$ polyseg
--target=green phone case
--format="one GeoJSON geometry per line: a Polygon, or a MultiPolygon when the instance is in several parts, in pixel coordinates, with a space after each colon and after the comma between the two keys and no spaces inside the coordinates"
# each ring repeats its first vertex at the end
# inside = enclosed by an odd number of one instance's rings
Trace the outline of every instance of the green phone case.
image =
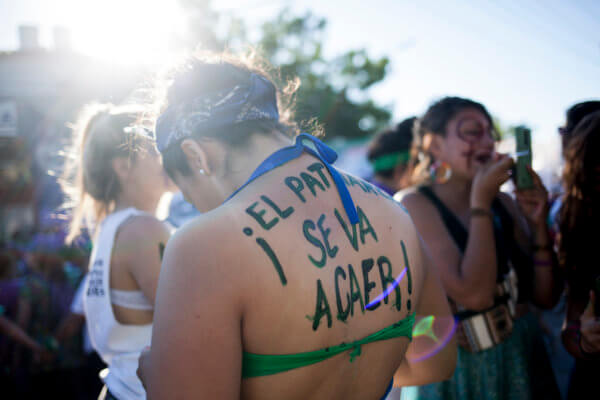
{"type": "Polygon", "coordinates": [[[516,160],[515,175],[515,184],[518,189],[528,189],[534,186],[532,177],[526,166],[531,166],[532,160],[531,137],[531,131],[527,128],[522,126],[515,128],[516,150],[518,155],[516,160]]]}

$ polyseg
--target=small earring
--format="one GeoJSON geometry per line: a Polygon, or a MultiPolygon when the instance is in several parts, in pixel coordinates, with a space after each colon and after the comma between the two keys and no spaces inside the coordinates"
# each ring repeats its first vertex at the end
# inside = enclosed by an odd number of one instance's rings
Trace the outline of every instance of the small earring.
{"type": "Polygon", "coordinates": [[[206,171],[203,169],[199,169],[199,170],[198,172],[202,175],[206,175],[206,171]]]}

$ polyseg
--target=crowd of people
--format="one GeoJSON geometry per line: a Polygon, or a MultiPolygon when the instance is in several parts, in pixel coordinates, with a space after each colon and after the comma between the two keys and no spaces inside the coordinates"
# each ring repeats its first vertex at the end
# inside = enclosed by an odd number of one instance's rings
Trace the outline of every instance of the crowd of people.
{"type": "Polygon", "coordinates": [[[82,280],[89,255],[90,242],[82,235],[74,245],[65,245],[66,226],[60,219],[52,218],[43,223],[43,229],[36,232],[18,231],[9,242],[4,243],[0,260],[0,363],[2,367],[0,374],[3,398],[39,398],[54,394],[62,394],[68,398],[79,399],[91,398],[91,393],[100,389],[97,374],[104,366],[83,335],[84,315],[81,296],[76,300],[76,294],[83,289],[82,280]]]}
{"type": "Polygon", "coordinates": [[[335,168],[336,152],[316,136],[299,132],[285,97],[294,94],[287,88],[278,88],[259,64],[229,55],[192,56],[156,83],[163,89],[158,104],[87,105],[74,128],[73,158],[65,165],[64,184],[76,207],[69,213],[69,227],[63,224],[35,236],[15,237],[2,253],[0,336],[3,387],[15,398],[57,397],[83,399],[208,398],[399,399],[578,399],[591,390],[600,363],[600,270],[593,259],[593,227],[599,217],[600,167],[594,154],[600,131],[600,101],[579,102],[567,111],[565,126],[559,128],[563,147],[563,193],[552,198],[535,170],[527,168],[532,184],[505,194],[500,188],[515,177],[515,156],[496,151],[497,135],[490,112],[480,102],[455,96],[438,99],[421,115],[407,119],[374,137],[367,154],[374,175],[362,179],[335,168]],[[541,309],[560,314],[562,344],[576,363],[565,384],[552,368],[551,331],[543,324],[541,309]],[[194,208],[194,217],[178,229],[156,217],[157,204],[164,193],[178,190],[194,208]]]}

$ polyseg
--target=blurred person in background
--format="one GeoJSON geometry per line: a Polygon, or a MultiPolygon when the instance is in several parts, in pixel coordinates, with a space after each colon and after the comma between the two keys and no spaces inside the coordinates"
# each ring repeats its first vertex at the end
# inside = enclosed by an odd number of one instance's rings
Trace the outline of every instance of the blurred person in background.
{"type": "Polygon", "coordinates": [[[80,283],[74,296],[71,304],[69,313],[63,317],[54,336],[60,345],[75,335],[82,335],[82,348],[85,359],[85,363],[75,374],[81,388],[78,399],[85,400],[93,400],[97,399],[103,385],[99,377],[99,372],[107,367],[92,346],[87,326],[85,323],[84,298],[85,292],[87,285],[88,276],[87,273],[80,283]]]}
{"type": "Polygon", "coordinates": [[[408,354],[419,350],[420,337],[411,338],[415,314],[436,317],[434,328],[453,322],[440,282],[426,260],[408,214],[380,189],[334,168],[335,152],[312,135],[300,134],[293,145],[294,126],[289,123],[284,93],[291,95],[291,90],[279,91],[255,63],[224,56],[193,57],[176,69],[168,88],[167,103],[156,123],[157,141],[166,170],[201,215],[178,230],[167,246],[159,284],[151,348],[141,355],[139,372],[151,398],[278,399],[286,398],[321,399],[374,399],[384,397],[392,385],[421,384],[447,378],[454,368],[456,348],[452,339],[427,361],[411,364],[408,354]]]}
{"type": "Polygon", "coordinates": [[[574,135],[575,128],[586,116],[600,110],[600,100],[591,100],[573,104],[566,112],[566,120],[564,126],[559,128],[559,134],[561,135],[561,139],[563,154],[568,146],[570,140],[574,135]]]}
{"type": "Polygon", "coordinates": [[[569,388],[568,399],[582,399],[596,392],[598,374],[600,366],[600,309],[598,300],[600,300],[600,267],[595,253],[597,244],[597,230],[600,223],[600,130],[600,111],[596,111],[583,118],[570,133],[568,142],[564,151],[565,162],[563,181],[565,191],[559,218],[560,231],[558,240],[559,246],[559,260],[566,270],[568,290],[567,295],[567,314],[562,336],[565,347],[576,360],[569,388]]]}
{"type": "Polygon", "coordinates": [[[24,253],[28,270],[23,277],[23,283],[19,295],[17,322],[36,340],[55,355],[53,359],[42,362],[25,350],[16,355],[26,376],[21,386],[25,391],[24,398],[39,398],[45,396],[60,396],[64,398],[76,398],[78,389],[72,374],[84,364],[80,338],[74,337],[60,345],[54,336],[60,321],[67,313],[78,283],[82,275],[82,271],[66,262],[61,251],[64,247],[64,236],[52,231],[38,231],[32,236],[24,253]]]}
{"type": "Polygon", "coordinates": [[[187,222],[201,214],[190,202],[186,201],[180,190],[173,194],[173,195],[169,205],[168,214],[166,221],[168,223],[175,229],[179,228],[187,222]]]}
{"type": "MultiPolygon", "coordinates": [[[[561,138],[561,147],[564,159],[566,149],[573,135],[574,128],[588,115],[597,111],[600,111],[600,101],[596,100],[589,100],[591,101],[580,102],[573,105],[566,112],[565,124],[557,129],[561,138]]],[[[562,196],[559,196],[555,198],[551,206],[550,213],[550,221],[554,236],[559,232],[558,219],[562,202],[562,196]]]]}
{"type": "Polygon", "coordinates": [[[374,171],[373,176],[367,180],[385,191],[389,194],[393,195],[410,184],[410,171],[408,167],[410,163],[413,132],[413,127],[416,117],[412,117],[402,121],[394,127],[386,130],[377,135],[370,144],[367,153],[367,157],[374,171]]]}
{"type": "Polygon", "coordinates": [[[18,385],[19,380],[17,374],[20,365],[15,364],[15,352],[16,344],[28,349],[36,360],[51,360],[51,353],[34,339],[15,322],[18,311],[19,292],[21,287],[20,280],[16,276],[15,259],[3,244],[3,251],[0,255],[0,377],[1,396],[8,398],[15,398],[21,395],[18,385]]]}
{"type": "Polygon", "coordinates": [[[483,105],[472,100],[456,97],[446,97],[432,104],[415,126],[415,151],[420,153],[415,170],[415,178],[419,186],[402,192],[396,196],[407,208],[441,277],[458,322],[459,355],[454,376],[450,380],[418,388],[419,398],[436,399],[510,399],[555,398],[559,396],[547,359],[543,345],[539,338],[540,330],[536,319],[527,309],[530,301],[544,308],[552,307],[561,291],[553,273],[555,263],[546,221],[547,211],[547,193],[536,173],[530,170],[536,186],[530,190],[517,192],[517,204],[509,195],[499,192],[500,186],[510,178],[513,161],[510,157],[495,152],[495,134],[491,116],[483,105]]]}
{"type": "MultiPolygon", "coordinates": [[[[562,294],[558,303],[553,309],[540,311],[539,315],[543,330],[548,352],[562,397],[566,399],[573,368],[575,363],[574,359],[563,345],[562,334],[567,308],[565,290],[562,294]]],[[[564,158],[566,149],[573,135],[574,128],[583,118],[592,113],[600,110],[600,101],[587,101],[574,104],[566,112],[565,124],[557,129],[561,139],[561,150],[564,158]]],[[[560,184],[551,197],[548,221],[555,250],[558,250],[558,239],[560,228],[560,211],[563,203],[564,185],[560,184]]]]}
{"type": "Polygon", "coordinates": [[[77,165],[67,167],[67,178],[77,172],[72,191],[77,203],[67,240],[71,240],[79,234],[83,222],[93,223],[93,245],[84,297],[85,318],[94,348],[108,366],[108,371],[102,377],[105,384],[100,399],[145,399],[145,392],[135,372],[140,351],[150,343],[154,304],[163,249],[169,237],[167,226],[154,216],[161,196],[171,188],[171,182],[163,171],[152,133],[140,124],[141,111],[135,107],[119,107],[97,104],[86,107],[75,128],[77,165]]]}

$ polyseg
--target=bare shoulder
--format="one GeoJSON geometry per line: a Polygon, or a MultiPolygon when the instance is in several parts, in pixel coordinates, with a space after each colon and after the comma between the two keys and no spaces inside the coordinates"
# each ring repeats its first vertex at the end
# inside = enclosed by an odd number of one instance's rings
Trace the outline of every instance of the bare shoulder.
{"type": "Polygon", "coordinates": [[[156,218],[149,215],[137,215],[130,218],[120,226],[115,241],[115,252],[125,256],[129,254],[133,255],[145,247],[150,246],[154,247],[159,243],[166,244],[170,236],[168,226],[156,218]]]}
{"type": "Polygon", "coordinates": [[[422,193],[421,194],[415,186],[396,193],[394,199],[402,204],[408,211],[411,216],[416,220],[418,226],[418,220],[425,217],[430,220],[432,216],[437,215],[437,211],[431,202],[422,193]]]}
{"type": "Polygon", "coordinates": [[[176,296],[197,305],[205,304],[206,299],[213,301],[224,298],[229,304],[233,303],[240,304],[241,292],[247,272],[243,269],[243,260],[248,258],[244,255],[243,244],[233,240],[233,230],[237,225],[233,217],[211,212],[197,217],[177,230],[175,234],[171,237],[165,249],[159,287],[163,284],[170,296],[176,296]]]}
{"type": "MultiPolygon", "coordinates": [[[[196,217],[178,229],[172,237],[170,242],[169,247],[176,247],[178,251],[183,251],[193,253],[197,251],[201,251],[204,247],[211,247],[220,242],[226,230],[227,221],[219,221],[219,218],[215,217],[214,213],[210,212],[196,217]]],[[[217,251],[218,247],[213,250],[217,251]]]]}
{"type": "Polygon", "coordinates": [[[203,273],[214,267],[223,272],[230,270],[236,266],[235,258],[241,255],[243,251],[241,244],[234,241],[234,234],[238,225],[236,215],[218,210],[201,215],[183,226],[171,237],[164,256],[174,256],[178,259],[177,268],[185,268],[189,267],[193,270],[201,263],[203,273]]]}

